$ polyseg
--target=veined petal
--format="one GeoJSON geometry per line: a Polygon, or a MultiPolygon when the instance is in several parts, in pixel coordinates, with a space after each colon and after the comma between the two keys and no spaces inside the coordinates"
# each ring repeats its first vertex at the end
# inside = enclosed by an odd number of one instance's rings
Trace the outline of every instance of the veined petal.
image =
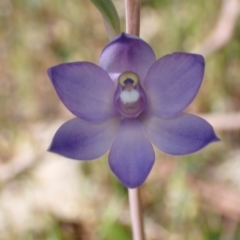
{"type": "Polygon", "coordinates": [[[189,154],[199,150],[204,147],[208,144],[219,140],[220,139],[216,136],[212,127],[208,122],[201,118],[190,114],[184,113],[176,118],[168,119],[162,119],[155,117],[150,117],[146,118],[143,122],[147,134],[151,142],[161,150],[166,153],[173,155],[180,155],[189,154]]]}
{"type": "Polygon", "coordinates": [[[128,34],[123,33],[108,44],[103,50],[100,57],[100,66],[106,71],[110,74],[117,74],[122,73],[127,71],[131,71],[137,74],[142,82],[146,74],[150,67],[156,60],[155,54],[150,46],[146,42],[139,38],[128,34]]]}
{"type": "Polygon", "coordinates": [[[100,157],[110,149],[117,135],[118,130],[120,125],[120,119],[111,119],[107,121],[100,123],[90,122],[77,118],[75,118],[65,123],[59,128],[54,137],[51,145],[49,151],[59,154],[66,157],[78,160],[90,160],[95,159],[100,157]]]}
{"type": "Polygon", "coordinates": [[[155,159],[153,148],[151,144],[145,135],[143,126],[139,119],[124,119],[121,124],[118,135],[110,151],[109,156],[109,166],[113,172],[117,177],[126,187],[131,188],[135,188],[139,186],[144,182],[151,170],[155,159]]]}
{"type": "Polygon", "coordinates": [[[200,87],[203,78],[204,72],[204,59],[201,55],[184,53],[173,53],[172,55],[167,55],[155,62],[148,72],[145,78],[143,85],[147,95],[148,99],[148,106],[147,113],[161,118],[167,118],[174,117],[185,109],[192,101],[195,97],[200,87]]]}
{"type": "Polygon", "coordinates": [[[88,62],[76,62],[72,63],[61,64],[51,68],[48,71],[49,76],[58,95],[67,108],[75,115],[80,118],[91,121],[103,121],[113,117],[117,115],[113,105],[114,85],[111,79],[107,73],[102,69],[96,65],[88,62]]]}

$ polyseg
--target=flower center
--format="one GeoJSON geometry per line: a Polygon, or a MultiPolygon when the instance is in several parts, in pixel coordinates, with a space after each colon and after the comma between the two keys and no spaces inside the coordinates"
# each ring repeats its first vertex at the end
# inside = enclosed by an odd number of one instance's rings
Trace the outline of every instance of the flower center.
{"type": "Polygon", "coordinates": [[[122,116],[126,118],[135,118],[139,116],[143,111],[146,105],[147,99],[146,100],[146,95],[141,85],[139,80],[138,75],[133,72],[124,72],[120,76],[119,75],[117,88],[114,95],[114,102],[115,106],[122,116]]]}

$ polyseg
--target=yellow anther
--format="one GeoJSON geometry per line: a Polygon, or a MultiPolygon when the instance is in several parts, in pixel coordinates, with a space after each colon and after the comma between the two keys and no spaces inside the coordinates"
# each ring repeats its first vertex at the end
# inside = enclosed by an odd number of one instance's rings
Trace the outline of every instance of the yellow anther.
{"type": "Polygon", "coordinates": [[[119,84],[124,87],[125,86],[125,82],[128,78],[129,79],[133,81],[132,85],[135,86],[138,84],[139,80],[138,75],[133,72],[125,72],[121,74],[118,79],[119,84]]]}

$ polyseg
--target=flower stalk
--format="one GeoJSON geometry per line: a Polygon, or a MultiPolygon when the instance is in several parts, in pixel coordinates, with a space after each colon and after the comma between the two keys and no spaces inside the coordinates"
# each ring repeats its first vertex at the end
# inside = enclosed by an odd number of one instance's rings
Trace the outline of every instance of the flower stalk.
{"type": "Polygon", "coordinates": [[[125,5],[126,23],[126,32],[133,35],[139,36],[140,26],[140,14],[141,0],[125,0],[125,5]]]}
{"type": "MultiPolygon", "coordinates": [[[[132,189],[128,188],[129,200],[129,205],[131,217],[133,239],[136,240],[145,240],[144,228],[142,212],[141,205],[140,188],[136,188],[132,189]]],[[[134,35],[139,36],[140,28],[140,0],[125,0],[125,4],[126,24],[126,33],[134,35]]]]}
{"type": "Polygon", "coordinates": [[[133,189],[128,189],[129,198],[130,212],[131,216],[132,226],[133,239],[136,240],[145,240],[144,228],[143,221],[141,205],[140,188],[135,188],[133,189]]]}

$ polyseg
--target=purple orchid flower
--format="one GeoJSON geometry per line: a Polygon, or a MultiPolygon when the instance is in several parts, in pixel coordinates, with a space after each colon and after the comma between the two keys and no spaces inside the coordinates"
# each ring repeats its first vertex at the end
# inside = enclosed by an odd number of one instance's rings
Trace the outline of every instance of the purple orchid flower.
{"type": "Polygon", "coordinates": [[[112,171],[127,188],[135,188],[141,185],[146,179],[155,161],[155,156],[152,144],[167,154],[180,155],[192,153],[199,150],[210,143],[219,140],[215,134],[212,126],[203,119],[194,115],[181,112],[192,102],[200,87],[204,72],[204,59],[201,55],[184,53],[174,53],[163,57],[157,60],[153,51],[149,45],[138,37],[122,33],[105,47],[101,53],[99,66],[89,62],[77,62],[60,64],[49,69],[48,73],[58,95],[67,108],[77,117],[67,122],[60,127],[55,135],[49,150],[69,158],[80,160],[92,160],[100,157],[109,150],[109,165],[112,171]]]}

